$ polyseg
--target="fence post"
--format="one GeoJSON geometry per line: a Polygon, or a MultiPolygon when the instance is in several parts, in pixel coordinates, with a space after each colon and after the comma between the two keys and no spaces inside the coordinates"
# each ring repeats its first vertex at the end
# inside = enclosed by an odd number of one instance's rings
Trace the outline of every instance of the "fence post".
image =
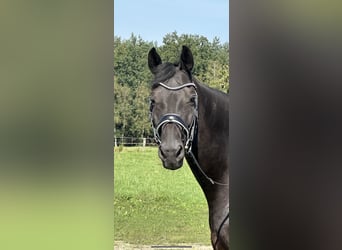
{"type": "Polygon", "coordinates": [[[117,147],[117,138],[115,136],[114,141],[114,147],[117,147]]]}
{"type": "Polygon", "coordinates": [[[146,145],[146,138],[143,138],[143,147],[147,146],[146,145]]]}

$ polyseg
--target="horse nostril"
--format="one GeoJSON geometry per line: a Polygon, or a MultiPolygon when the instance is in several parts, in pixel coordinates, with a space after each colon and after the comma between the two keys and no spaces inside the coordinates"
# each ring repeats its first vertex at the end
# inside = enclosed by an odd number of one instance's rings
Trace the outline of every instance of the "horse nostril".
{"type": "Polygon", "coordinates": [[[160,146],[159,151],[163,159],[166,159],[167,157],[163,151],[161,147],[160,146]]]}
{"type": "Polygon", "coordinates": [[[178,158],[182,152],[182,147],[180,144],[178,151],[176,153],[176,157],[178,158]]]}

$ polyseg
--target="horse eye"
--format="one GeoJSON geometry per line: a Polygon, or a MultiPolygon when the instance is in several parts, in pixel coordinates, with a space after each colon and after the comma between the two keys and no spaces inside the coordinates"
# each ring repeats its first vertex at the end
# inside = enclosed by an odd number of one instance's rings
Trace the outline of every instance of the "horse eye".
{"type": "Polygon", "coordinates": [[[190,102],[194,104],[196,104],[197,100],[196,96],[192,96],[190,99],[190,102]]]}
{"type": "Polygon", "coordinates": [[[152,111],[153,108],[155,104],[155,100],[154,99],[150,99],[150,110],[152,111]]]}

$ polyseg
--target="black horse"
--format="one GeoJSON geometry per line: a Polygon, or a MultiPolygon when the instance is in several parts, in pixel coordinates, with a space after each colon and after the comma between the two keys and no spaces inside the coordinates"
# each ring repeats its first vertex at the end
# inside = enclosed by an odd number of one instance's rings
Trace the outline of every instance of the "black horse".
{"type": "Polygon", "coordinates": [[[228,244],[229,238],[228,234],[229,220],[228,155],[229,117],[229,104],[228,95],[202,84],[191,75],[194,64],[192,53],[189,48],[183,45],[179,63],[163,63],[155,48],[150,49],[148,56],[148,65],[154,76],[151,91],[150,116],[155,137],[159,147],[159,156],[165,168],[173,170],[180,168],[185,157],[194,175],[201,187],[206,197],[209,210],[209,223],[211,231],[211,240],[214,250],[229,249],[228,244]]]}

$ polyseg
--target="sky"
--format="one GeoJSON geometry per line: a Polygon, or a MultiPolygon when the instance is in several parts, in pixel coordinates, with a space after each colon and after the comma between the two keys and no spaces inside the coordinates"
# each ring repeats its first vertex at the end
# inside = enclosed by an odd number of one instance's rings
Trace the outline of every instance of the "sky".
{"type": "Polygon", "coordinates": [[[114,35],[119,36],[124,39],[128,39],[133,32],[136,35],[140,35],[143,40],[150,42],[157,42],[158,45],[162,45],[162,38],[167,34],[176,31],[178,35],[184,34],[201,35],[207,37],[211,42],[215,36],[219,38],[221,43],[229,42],[229,0],[114,0],[114,35]]]}

